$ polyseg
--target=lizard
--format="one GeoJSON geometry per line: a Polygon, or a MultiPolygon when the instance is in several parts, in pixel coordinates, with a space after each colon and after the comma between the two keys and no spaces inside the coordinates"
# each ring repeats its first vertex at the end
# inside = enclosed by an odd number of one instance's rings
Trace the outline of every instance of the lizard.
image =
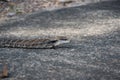
{"type": "Polygon", "coordinates": [[[62,44],[69,43],[70,41],[67,37],[61,36],[59,36],[55,38],[49,38],[37,39],[39,38],[35,39],[37,38],[33,39],[0,39],[0,47],[3,48],[7,48],[5,47],[10,48],[37,48],[35,49],[40,48],[56,48],[54,47],[58,46],[62,44]]]}

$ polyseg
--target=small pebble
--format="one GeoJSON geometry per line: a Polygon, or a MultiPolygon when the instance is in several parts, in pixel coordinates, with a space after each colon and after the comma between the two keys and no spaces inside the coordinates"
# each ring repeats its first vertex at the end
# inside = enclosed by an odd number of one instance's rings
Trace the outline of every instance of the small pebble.
{"type": "Polygon", "coordinates": [[[70,51],[75,51],[75,49],[71,49],[70,51]]]}
{"type": "Polygon", "coordinates": [[[12,17],[16,15],[16,13],[14,12],[9,12],[8,14],[7,12],[7,17],[12,17]]]}

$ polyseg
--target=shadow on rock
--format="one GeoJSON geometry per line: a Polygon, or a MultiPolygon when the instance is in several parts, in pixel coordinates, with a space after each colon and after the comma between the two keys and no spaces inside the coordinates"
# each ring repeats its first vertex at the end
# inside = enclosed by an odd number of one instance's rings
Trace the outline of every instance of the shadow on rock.
{"type": "MultiPolygon", "coordinates": [[[[101,18],[102,19],[106,19],[110,17],[113,18],[119,18],[120,16],[120,5],[119,1],[107,1],[105,2],[96,3],[92,4],[86,5],[70,8],[61,9],[53,11],[46,11],[38,13],[36,13],[26,16],[23,20],[19,20],[15,21],[10,20],[3,24],[0,24],[0,30],[3,31],[8,31],[8,30],[20,27],[29,28],[33,27],[36,28],[44,28],[42,29],[54,28],[63,27],[64,29],[65,25],[63,24],[56,24],[53,22],[58,21],[58,22],[61,21],[74,21],[78,20],[79,22],[83,22],[88,21],[92,19],[93,20],[101,18]],[[95,15],[91,14],[96,12],[96,11],[100,11],[101,9],[101,12],[107,10],[105,11],[109,11],[105,13],[104,14],[100,13],[101,17],[97,16],[100,14],[98,12],[98,15],[95,15]],[[90,12],[91,12],[93,13],[90,14],[90,12]]],[[[69,26],[71,26],[70,24],[69,26]]]]}

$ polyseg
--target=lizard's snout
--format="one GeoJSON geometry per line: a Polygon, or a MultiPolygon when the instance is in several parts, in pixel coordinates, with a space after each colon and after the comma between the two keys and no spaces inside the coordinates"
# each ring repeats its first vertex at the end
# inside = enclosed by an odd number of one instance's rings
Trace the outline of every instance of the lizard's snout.
{"type": "Polygon", "coordinates": [[[60,44],[65,44],[70,42],[70,40],[58,40],[55,44],[55,46],[62,45],[60,44]]]}

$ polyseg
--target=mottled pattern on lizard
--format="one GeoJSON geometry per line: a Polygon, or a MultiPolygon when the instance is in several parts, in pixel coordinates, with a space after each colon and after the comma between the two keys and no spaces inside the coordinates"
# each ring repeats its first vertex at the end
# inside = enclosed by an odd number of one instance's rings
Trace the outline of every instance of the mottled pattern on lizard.
{"type": "Polygon", "coordinates": [[[56,37],[58,38],[48,39],[50,38],[46,39],[0,39],[0,47],[4,48],[8,47],[9,48],[53,48],[61,44],[67,43],[70,41],[65,37],[56,37]]]}

